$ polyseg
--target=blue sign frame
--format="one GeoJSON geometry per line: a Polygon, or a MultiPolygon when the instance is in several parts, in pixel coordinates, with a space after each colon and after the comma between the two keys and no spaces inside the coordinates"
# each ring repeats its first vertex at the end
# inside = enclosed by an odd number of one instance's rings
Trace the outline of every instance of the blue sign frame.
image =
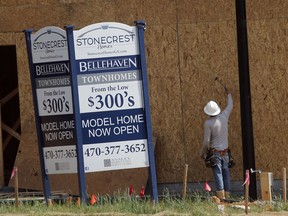
{"type": "Polygon", "coordinates": [[[145,47],[144,40],[144,32],[146,27],[146,23],[142,20],[137,20],[139,21],[135,21],[138,30],[139,48],[141,59],[141,64],[142,78],[143,86],[144,100],[146,117],[147,135],[148,142],[149,158],[150,165],[149,170],[149,180],[152,186],[152,195],[154,201],[158,203],[158,196],[157,181],[155,164],[154,149],[153,143],[152,126],[150,112],[150,103],[149,99],[148,82],[146,63],[145,47]]]}
{"type": "Polygon", "coordinates": [[[44,143],[42,133],[40,128],[41,128],[39,120],[37,117],[39,116],[39,112],[37,104],[37,97],[35,89],[36,89],[36,85],[34,81],[35,79],[35,74],[32,57],[31,42],[31,37],[32,29],[26,29],[28,30],[24,30],[26,41],[28,57],[30,71],[30,75],[32,88],[33,99],[34,105],[34,109],[36,120],[36,125],[38,141],[38,148],[40,159],[41,172],[42,178],[42,182],[44,191],[44,195],[46,200],[46,204],[51,197],[51,194],[49,176],[46,174],[45,169],[44,158],[43,151],[44,143]]]}
{"type": "Polygon", "coordinates": [[[86,184],[86,180],[84,168],[83,150],[82,145],[83,141],[82,140],[81,119],[79,113],[80,113],[79,104],[79,99],[77,87],[77,79],[75,69],[76,68],[75,53],[73,45],[73,30],[74,26],[70,25],[66,27],[68,46],[68,51],[70,63],[72,88],[72,93],[74,108],[74,115],[76,131],[76,138],[77,142],[76,147],[77,152],[78,172],[78,180],[81,203],[86,203],[88,198],[87,199],[86,184]]]}

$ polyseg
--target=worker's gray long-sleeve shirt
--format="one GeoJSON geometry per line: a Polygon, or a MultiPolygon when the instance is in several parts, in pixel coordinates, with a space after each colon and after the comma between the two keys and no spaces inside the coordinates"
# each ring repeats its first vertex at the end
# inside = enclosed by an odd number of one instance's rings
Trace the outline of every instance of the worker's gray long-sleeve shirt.
{"type": "Polygon", "coordinates": [[[223,150],[228,148],[228,122],[230,114],[233,108],[233,102],[231,94],[228,94],[228,104],[226,108],[219,114],[216,116],[211,117],[205,121],[204,130],[204,140],[202,148],[200,152],[200,155],[205,154],[208,147],[211,147],[216,149],[217,150],[223,150]]]}

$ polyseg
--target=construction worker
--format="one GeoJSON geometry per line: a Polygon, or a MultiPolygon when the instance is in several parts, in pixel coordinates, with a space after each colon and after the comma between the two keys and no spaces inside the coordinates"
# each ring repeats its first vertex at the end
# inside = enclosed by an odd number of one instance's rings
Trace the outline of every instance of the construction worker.
{"type": "Polygon", "coordinates": [[[228,145],[228,122],[230,114],[233,108],[233,102],[231,94],[230,94],[225,87],[228,99],[228,105],[221,113],[221,109],[215,101],[209,101],[204,108],[204,112],[210,117],[205,121],[204,128],[204,139],[202,147],[200,153],[201,158],[206,159],[208,149],[212,153],[212,157],[213,161],[212,168],[214,179],[216,186],[216,195],[219,199],[223,199],[228,198],[230,191],[230,174],[228,164],[229,164],[228,145]]]}

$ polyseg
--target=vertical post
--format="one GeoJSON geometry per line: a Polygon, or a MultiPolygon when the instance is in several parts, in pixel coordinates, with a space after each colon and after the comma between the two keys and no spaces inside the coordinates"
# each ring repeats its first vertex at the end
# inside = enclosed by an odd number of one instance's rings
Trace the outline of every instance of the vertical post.
{"type": "MultiPolygon", "coordinates": [[[[243,170],[250,169],[255,169],[255,160],[254,149],[253,134],[252,119],[251,104],[250,83],[249,66],[248,43],[247,37],[246,14],[246,7],[245,0],[236,0],[236,10],[237,32],[238,56],[239,82],[240,90],[241,123],[242,139],[243,168],[243,170]]],[[[257,199],[256,175],[252,175],[251,178],[250,197],[255,200],[257,199]]]]}
{"type": "Polygon", "coordinates": [[[4,152],[3,145],[2,129],[2,124],[1,109],[1,98],[0,101],[0,173],[1,171],[0,176],[0,187],[3,187],[4,185],[4,165],[3,150],[4,152]]]}
{"type": "Polygon", "coordinates": [[[185,164],[184,167],[183,183],[183,187],[182,198],[185,199],[186,197],[187,182],[187,178],[188,168],[188,164],[185,164]]]}
{"type": "Polygon", "coordinates": [[[152,141],[152,126],[150,114],[150,105],[149,98],[148,85],[148,81],[146,65],[145,47],[144,42],[144,31],[146,27],[146,23],[142,20],[137,20],[139,21],[135,21],[137,28],[139,44],[139,48],[141,63],[141,70],[143,86],[144,104],[145,114],[146,118],[147,132],[148,152],[149,156],[149,172],[150,170],[149,180],[152,186],[152,195],[153,199],[157,204],[158,200],[158,195],[157,182],[155,164],[154,153],[154,149],[152,141]]]}
{"type": "Polygon", "coordinates": [[[15,204],[17,208],[19,205],[19,193],[18,178],[18,169],[17,167],[13,168],[15,169],[15,179],[14,177],[15,183],[15,204]]]}
{"type": "Polygon", "coordinates": [[[48,206],[52,206],[53,205],[52,200],[53,199],[48,199],[48,206]]]}
{"type": "Polygon", "coordinates": [[[246,170],[245,174],[246,176],[246,178],[245,183],[246,181],[245,188],[245,213],[248,214],[248,210],[249,194],[249,187],[250,181],[249,170],[246,170]]]}
{"type": "Polygon", "coordinates": [[[79,102],[78,89],[77,91],[78,86],[76,68],[75,54],[74,45],[73,26],[66,26],[67,37],[68,45],[69,60],[70,66],[70,73],[73,101],[74,118],[76,123],[76,136],[77,144],[76,142],[77,158],[78,180],[79,186],[79,190],[80,194],[79,201],[83,204],[87,203],[88,199],[86,191],[86,180],[84,168],[83,148],[82,143],[83,143],[82,136],[82,131],[80,113],[79,102]]]}
{"type": "MultiPolygon", "coordinates": [[[[42,177],[42,181],[45,199],[46,199],[46,203],[48,204],[48,199],[50,199],[51,194],[50,187],[50,183],[49,178],[45,171],[45,169],[44,158],[42,148],[43,150],[43,139],[40,128],[40,123],[38,119],[36,117],[35,122],[36,120],[36,125],[38,141],[38,149],[40,160],[41,171],[42,177]]],[[[29,29],[24,31],[25,32],[26,42],[28,57],[30,71],[30,75],[31,83],[33,91],[32,92],[33,96],[34,108],[35,116],[39,116],[39,112],[37,104],[38,104],[37,99],[36,90],[35,92],[36,86],[36,85],[34,81],[35,79],[35,74],[33,64],[31,46],[31,35],[32,31],[33,30],[29,29]]]]}
{"type": "Polygon", "coordinates": [[[272,184],[272,173],[270,172],[264,172],[260,173],[260,178],[261,192],[261,196],[262,200],[269,201],[271,202],[272,200],[272,194],[271,190],[272,184]]]}
{"type": "Polygon", "coordinates": [[[282,181],[283,180],[282,184],[283,186],[282,185],[283,191],[283,202],[286,203],[287,198],[287,194],[286,179],[286,169],[284,166],[283,171],[283,177],[282,181]]]}

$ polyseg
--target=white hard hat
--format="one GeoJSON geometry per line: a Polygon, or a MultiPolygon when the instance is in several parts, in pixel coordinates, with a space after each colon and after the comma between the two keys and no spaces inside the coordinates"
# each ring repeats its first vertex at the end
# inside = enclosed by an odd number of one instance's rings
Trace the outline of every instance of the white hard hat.
{"type": "Polygon", "coordinates": [[[218,105],[215,101],[209,101],[205,107],[204,106],[204,111],[207,115],[211,116],[215,116],[219,114],[221,111],[220,107],[218,105]]]}

